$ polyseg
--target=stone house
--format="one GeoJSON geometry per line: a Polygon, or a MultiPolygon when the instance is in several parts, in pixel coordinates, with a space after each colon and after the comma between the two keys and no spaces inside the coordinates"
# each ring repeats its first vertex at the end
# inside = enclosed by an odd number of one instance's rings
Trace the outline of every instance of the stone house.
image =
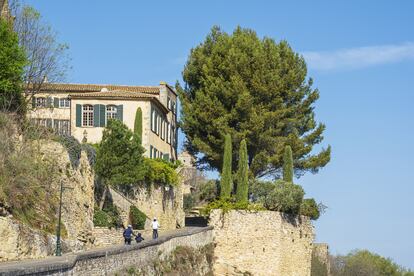
{"type": "Polygon", "coordinates": [[[164,82],[160,82],[160,86],[137,86],[115,85],[85,84],[45,83],[39,92],[34,95],[31,100],[32,107],[27,116],[35,123],[52,129],[59,134],[71,135],[81,142],[98,143],[102,138],[102,133],[109,119],[120,119],[129,129],[134,130],[136,112],[139,107],[142,112],[142,145],[146,150],[145,155],[150,158],[162,158],[170,160],[177,160],[177,95],[173,88],[164,82]]]}

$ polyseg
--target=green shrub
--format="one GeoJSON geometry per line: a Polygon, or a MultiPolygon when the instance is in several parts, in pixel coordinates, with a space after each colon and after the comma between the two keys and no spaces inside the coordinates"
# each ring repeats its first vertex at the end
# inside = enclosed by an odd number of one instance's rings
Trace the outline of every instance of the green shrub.
{"type": "Polygon", "coordinates": [[[186,213],[192,210],[192,209],[195,205],[195,200],[194,195],[190,194],[185,194],[183,197],[183,206],[184,210],[186,213]]]}
{"type": "Polygon", "coordinates": [[[130,208],[129,212],[129,216],[130,224],[132,225],[133,229],[144,229],[147,216],[142,212],[135,206],[131,205],[130,208]]]}
{"type": "Polygon", "coordinates": [[[295,215],[299,213],[304,194],[304,192],[301,186],[288,182],[283,181],[278,179],[275,183],[274,188],[266,198],[264,202],[265,208],[269,210],[282,212],[291,214],[295,215]]]}
{"type": "Polygon", "coordinates": [[[153,183],[163,185],[169,185],[174,186],[178,185],[178,176],[175,170],[175,165],[168,161],[161,159],[153,159],[145,158],[144,161],[144,169],[143,167],[145,178],[146,183],[153,183]]]}
{"type": "Polygon", "coordinates": [[[93,220],[94,226],[103,227],[108,227],[109,225],[109,218],[108,214],[104,211],[99,209],[95,209],[94,214],[93,220]]]}
{"type": "Polygon", "coordinates": [[[300,215],[308,216],[309,217],[313,220],[317,220],[320,216],[320,211],[318,206],[314,199],[313,198],[311,199],[304,199],[300,207],[300,215]]]}
{"type": "Polygon", "coordinates": [[[225,137],[224,152],[222,169],[221,176],[220,184],[221,188],[221,195],[220,193],[221,198],[230,198],[233,187],[232,176],[232,142],[230,134],[226,134],[225,137]]]}
{"type": "Polygon", "coordinates": [[[66,135],[61,135],[63,136],[58,136],[57,139],[66,149],[68,153],[71,164],[73,168],[77,168],[79,165],[79,159],[80,161],[82,147],[78,140],[72,136],[66,135]]]}
{"type": "Polygon", "coordinates": [[[117,208],[111,203],[105,205],[103,209],[101,211],[99,208],[95,208],[93,221],[95,226],[112,228],[113,227],[118,228],[122,226],[122,220],[120,216],[120,214],[117,208]]]}
{"type": "Polygon", "coordinates": [[[208,216],[213,209],[220,209],[225,213],[229,212],[231,210],[243,210],[254,211],[265,210],[261,204],[254,204],[250,203],[247,201],[237,202],[232,198],[221,198],[219,199],[209,203],[208,205],[201,210],[201,212],[204,216],[208,216]]]}

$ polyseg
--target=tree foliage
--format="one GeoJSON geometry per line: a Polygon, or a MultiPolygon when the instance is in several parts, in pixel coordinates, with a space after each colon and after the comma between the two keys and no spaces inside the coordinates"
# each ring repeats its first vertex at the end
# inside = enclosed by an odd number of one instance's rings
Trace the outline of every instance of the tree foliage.
{"type": "Polygon", "coordinates": [[[248,161],[247,150],[246,141],[247,140],[243,139],[240,146],[239,153],[238,170],[237,175],[237,179],[236,200],[239,202],[247,201],[248,199],[248,161]]]}
{"type": "Polygon", "coordinates": [[[254,31],[238,27],[231,35],[214,26],[205,41],[192,50],[183,71],[184,88],[177,84],[177,89],[182,105],[182,114],[181,127],[187,138],[186,149],[195,156],[202,152],[198,165],[221,170],[223,161],[222,151],[223,137],[229,133],[236,142],[246,138],[250,169],[254,176],[280,176],[285,145],[291,145],[293,151],[295,172],[299,174],[309,171],[315,173],[330,161],[330,147],[312,155],[313,146],[320,143],[323,139],[324,125],[315,121],[314,104],[319,97],[318,90],[312,88],[313,79],[307,79],[307,69],[303,57],[293,51],[286,41],[276,42],[270,38],[259,39],[254,31]]]}
{"type": "Polygon", "coordinates": [[[23,50],[19,47],[17,35],[13,31],[9,22],[1,18],[0,19],[0,110],[8,112],[16,112],[23,114],[25,111],[24,99],[22,93],[22,88],[23,81],[22,79],[24,67],[26,63],[26,58],[23,50]]]}
{"type": "Polygon", "coordinates": [[[23,79],[25,84],[24,92],[32,94],[38,93],[45,82],[59,82],[63,80],[69,67],[69,59],[67,53],[68,45],[58,42],[57,34],[50,25],[43,20],[41,14],[34,8],[26,4],[22,4],[20,0],[12,0],[10,4],[11,11],[14,18],[14,29],[18,36],[20,45],[23,49],[27,57],[28,61],[24,69],[23,79]]]}
{"type": "Polygon", "coordinates": [[[286,146],[284,152],[283,172],[283,180],[287,182],[293,182],[293,162],[292,151],[290,146],[286,146]]]}
{"type": "Polygon", "coordinates": [[[108,121],[108,125],[103,132],[103,136],[98,148],[97,154],[97,158],[95,166],[95,170],[97,174],[105,179],[110,185],[119,185],[132,184],[143,178],[142,165],[144,157],[143,156],[144,149],[140,146],[139,138],[124,124],[121,121],[112,119],[108,121]]]}
{"type": "Polygon", "coordinates": [[[147,218],[146,215],[135,206],[131,204],[129,212],[129,216],[130,224],[132,225],[133,229],[140,229],[140,230],[144,229],[145,223],[147,218]]]}
{"type": "Polygon", "coordinates": [[[230,198],[233,187],[232,176],[232,140],[230,134],[226,134],[225,136],[224,147],[224,153],[223,162],[220,186],[221,184],[221,198],[230,198]]]}
{"type": "Polygon", "coordinates": [[[142,111],[140,107],[138,107],[136,112],[134,126],[134,132],[139,138],[142,144],[142,111]]]}
{"type": "Polygon", "coordinates": [[[371,252],[367,250],[356,250],[345,256],[336,256],[331,259],[331,269],[332,275],[337,276],[406,276],[413,275],[413,272],[408,271],[395,263],[389,258],[385,258],[377,254],[371,252]]]}

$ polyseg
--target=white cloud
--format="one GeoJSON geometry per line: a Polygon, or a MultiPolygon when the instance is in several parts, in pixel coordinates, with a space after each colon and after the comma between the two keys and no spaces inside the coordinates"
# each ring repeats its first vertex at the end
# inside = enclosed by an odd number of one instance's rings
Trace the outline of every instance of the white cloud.
{"type": "Polygon", "coordinates": [[[302,53],[309,67],[313,69],[325,71],[330,70],[352,69],[378,65],[402,61],[410,59],[414,59],[414,43],[408,43],[396,45],[388,45],[372,46],[356,48],[342,49],[333,51],[315,52],[304,52],[302,53]]]}

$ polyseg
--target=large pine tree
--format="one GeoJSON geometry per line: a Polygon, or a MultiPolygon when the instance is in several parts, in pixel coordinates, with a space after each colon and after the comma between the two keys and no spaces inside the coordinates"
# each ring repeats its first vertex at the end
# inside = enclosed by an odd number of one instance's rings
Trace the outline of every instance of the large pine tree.
{"type": "Polygon", "coordinates": [[[10,22],[0,18],[0,111],[24,113],[25,111],[24,98],[22,94],[22,79],[25,63],[26,65],[26,58],[23,50],[19,47],[17,34],[14,33],[10,22]]]}
{"type": "Polygon", "coordinates": [[[319,97],[318,89],[312,89],[312,79],[307,79],[307,68],[303,57],[293,51],[286,41],[276,42],[270,38],[259,39],[254,31],[238,27],[232,34],[223,33],[218,27],[214,27],[203,43],[193,48],[183,71],[184,88],[177,84],[177,88],[182,105],[182,118],[181,127],[187,138],[186,149],[195,156],[203,156],[197,161],[200,165],[221,170],[223,158],[222,147],[224,134],[230,133],[236,146],[244,137],[247,142],[249,166],[254,176],[273,176],[277,177],[281,175],[285,145],[291,145],[294,158],[294,166],[296,173],[300,174],[307,171],[316,172],[330,161],[330,147],[323,149],[318,153],[312,154],[313,146],[320,143],[323,139],[324,125],[315,121],[314,104],[319,97]]]}

